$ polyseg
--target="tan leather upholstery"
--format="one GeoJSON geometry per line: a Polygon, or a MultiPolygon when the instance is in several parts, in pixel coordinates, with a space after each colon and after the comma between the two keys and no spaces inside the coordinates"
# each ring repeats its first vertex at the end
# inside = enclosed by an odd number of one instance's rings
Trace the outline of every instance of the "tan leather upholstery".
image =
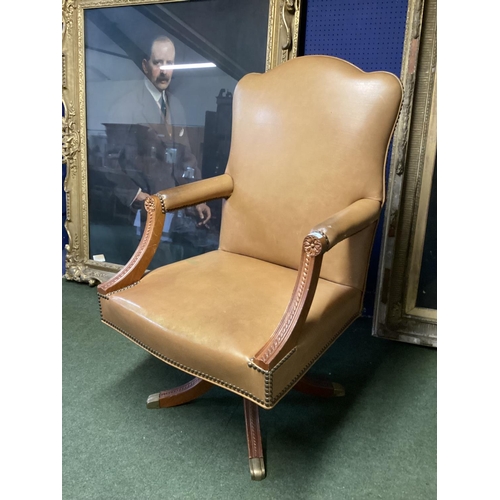
{"type": "MultiPolygon", "coordinates": [[[[296,269],[299,265],[301,241],[312,227],[360,199],[365,198],[382,202],[384,198],[384,161],[395,118],[400,108],[401,84],[393,75],[386,73],[365,73],[345,61],[327,56],[307,56],[292,60],[263,75],[251,74],[241,80],[234,94],[231,150],[226,172],[234,178],[234,192],[226,204],[221,232],[220,247],[225,250],[250,256],[296,269]]],[[[363,289],[375,224],[355,237],[339,245],[324,257],[321,276],[329,280],[363,289]]]]}
{"type": "Polygon", "coordinates": [[[377,221],[384,198],[384,169],[387,149],[401,102],[402,91],[399,79],[387,73],[365,73],[343,60],[325,56],[304,56],[288,62],[266,73],[246,75],[238,84],[234,95],[233,128],[230,157],[225,175],[168,190],[147,199],[148,222],[140,246],[128,265],[113,279],[99,287],[102,320],[162,360],[182,370],[237,393],[269,409],[282,398],[361,311],[368,262],[377,221]],[[144,273],[159,242],[165,211],[217,197],[225,197],[219,250],[144,273]]]}
{"type": "Polygon", "coordinates": [[[254,395],[251,399],[266,407],[275,404],[286,385],[305,369],[314,356],[317,343],[322,347],[332,342],[337,332],[331,325],[343,326],[358,316],[362,294],[354,288],[321,279],[297,351],[272,374],[274,379],[283,370],[293,377],[283,377],[273,384],[271,395],[265,395],[266,375],[260,370],[249,368],[248,363],[267,340],[280,320],[292,293],[297,271],[252,258],[222,251],[215,251],[154,270],[136,284],[122,291],[109,295],[101,301],[102,314],[106,322],[160,358],[192,374],[216,383],[243,395],[254,395]],[[286,369],[288,363],[293,365],[291,370],[286,369]]]}

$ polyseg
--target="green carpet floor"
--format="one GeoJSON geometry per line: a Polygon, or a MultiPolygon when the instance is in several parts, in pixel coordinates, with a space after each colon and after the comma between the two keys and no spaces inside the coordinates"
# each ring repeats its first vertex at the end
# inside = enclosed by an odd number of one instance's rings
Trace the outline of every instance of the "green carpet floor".
{"type": "Polygon", "coordinates": [[[436,388],[437,350],[371,337],[371,319],[362,318],[355,322],[314,366],[311,373],[328,376],[345,386],[346,397],[323,400],[292,391],[272,411],[260,410],[268,478],[261,482],[251,482],[249,474],[242,399],[217,387],[190,404],[171,409],[146,410],[147,395],[184,383],[190,377],[163,363],[108,327],[100,323],[96,287],[62,280],[63,308],[63,500],[228,499],[339,499],[427,500],[436,498],[437,441],[436,388]]]}

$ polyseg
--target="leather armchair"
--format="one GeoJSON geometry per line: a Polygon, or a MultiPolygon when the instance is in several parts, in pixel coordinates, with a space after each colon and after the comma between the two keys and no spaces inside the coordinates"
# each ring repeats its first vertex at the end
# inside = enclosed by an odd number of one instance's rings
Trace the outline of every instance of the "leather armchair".
{"type": "Polygon", "coordinates": [[[385,165],[388,147],[401,104],[402,86],[394,75],[384,72],[366,73],[346,61],[327,56],[306,56],[291,60],[264,74],[250,74],[241,79],[234,94],[231,149],[225,174],[160,192],[146,199],[147,222],[142,239],[134,255],[119,273],[98,288],[102,321],[165,362],[194,376],[193,380],[181,387],[151,395],[147,404],[150,408],[169,407],[188,402],[216,385],[244,397],[251,477],[258,480],[266,477],[257,408],[271,409],[293,388],[326,396],[344,395],[340,384],[321,385],[307,378],[307,371],[361,313],[369,259],[380,211],[384,201],[385,165]],[[219,250],[147,271],[160,239],[166,212],[217,198],[224,199],[219,250]]]}

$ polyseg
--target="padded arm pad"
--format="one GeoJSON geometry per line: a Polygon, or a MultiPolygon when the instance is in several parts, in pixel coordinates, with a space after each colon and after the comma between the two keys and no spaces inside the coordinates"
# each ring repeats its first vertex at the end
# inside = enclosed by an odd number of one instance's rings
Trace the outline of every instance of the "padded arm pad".
{"type": "Polygon", "coordinates": [[[233,189],[233,180],[231,176],[227,174],[222,175],[190,183],[161,191],[156,195],[160,198],[163,213],[189,206],[216,199],[229,197],[232,193],[233,189]]]}
{"type": "Polygon", "coordinates": [[[325,251],[329,250],[339,242],[353,235],[367,227],[378,219],[380,213],[381,205],[379,201],[371,199],[362,199],[353,203],[344,209],[317,225],[311,230],[310,234],[319,233],[327,238],[325,251]]]}

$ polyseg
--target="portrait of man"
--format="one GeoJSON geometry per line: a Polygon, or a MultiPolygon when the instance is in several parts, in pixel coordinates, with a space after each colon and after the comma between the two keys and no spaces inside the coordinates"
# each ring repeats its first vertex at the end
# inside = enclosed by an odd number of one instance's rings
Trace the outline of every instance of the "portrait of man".
{"type": "MultiPolygon", "coordinates": [[[[175,45],[169,37],[162,35],[152,39],[149,53],[142,61],[143,78],[128,92],[118,98],[110,107],[108,123],[105,124],[109,148],[117,153],[119,170],[108,173],[108,179],[112,182],[114,195],[130,210],[130,222],[134,229],[135,238],[131,238],[131,244],[134,248],[143,229],[146,216],[143,203],[150,195],[165,189],[201,179],[201,172],[189,142],[184,109],[179,99],[169,91],[175,60],[175,45]]],[[[211,208],[202,202],[194,207],[167,214],[161,248],[156,259],[161,264],[181,259],[199,253],[200,231],[211,220],[211,208]]]]}
{"type": "MultiPolygon", "coordinates": [[[[201,179],[201,174],[195,157],[192,153],[185,127],[186,120],[181,102],[168,89],[172,78],[175,61],[175,46],[171,39],[163,34],[152,41],[148,58],[143,58],[142,65],[144,79],[132,90],[119,98],[110,109],[108,129],[112,129],[115,124],[125,124],[127,127],[118,127],[119,134],[110,134],[112,138],[122,142],[115,145],[120,149],[118,162],[124,174],[119,177],[119,182],[116,186],[115,192],[125,206],[129,206],[135,215],[134,226],[142,231],[145,214],[143,207],[144,202],[149,195],[165,189],[201,179]]],[[[167,255],[167,260],[177,260],[186,256],[186,247],[192,247],[191,233],[197,234],[197,227],[206,225],[212,216],[208,204],[202,203],[194,207],[195,211],[186,210],[175,214],[167,214],[164,231],[164,241],[172,244],[163,247],[172,255],[167,255]],[[184,246],[183,251],[177,247],[177,254],[173,253],[175,246],[184,246]]]]}
{"type": "MultiPolygon", "coordinates": [[[[163,190],[223,173],[227,163],[231,132],[232,94],[239,78],[251,71],[265,71],[265,57],[253,56],[254,46],[239,47],[227,42],[230,31],[233,39],[239,38],[236,27],[227,28],[228,32],[210,29],[205,24],[206,16],[212,13],[209,3],[173,2],[155,6],[145,6],[90,9],[85,10],[85,112],[86,124],[89,254],[91,259],[125,265],[137,247],[146,221],[144,202],[148,196],[163,190]]],[[[167,213],[161,242],[151,268],[217,249],[222,207],[221,199],[167,213]]],[[[263,31],[262,49],[265,55],[265,29],[268,11],[262,5],[262,26],[258,23],[248,27],[249,32],[258,25],[263,31]]]]}

